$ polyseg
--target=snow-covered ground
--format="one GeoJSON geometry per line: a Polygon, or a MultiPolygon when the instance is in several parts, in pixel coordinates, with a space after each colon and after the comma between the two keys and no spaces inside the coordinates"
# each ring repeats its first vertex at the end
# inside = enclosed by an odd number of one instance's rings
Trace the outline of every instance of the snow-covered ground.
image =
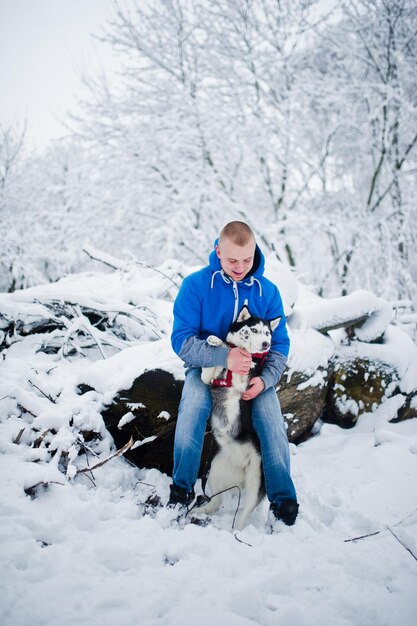
{"type": "Polygon", "coordinates": [[[165,625],[242,626],[253,624],[272,625],[374,626],[414,624],[416,612],[417,562],[404,546],[417,555],[417,420],[388,425],[384,411],[362,416],[356,429],[347,431],[324,424],[319,435],[292,450],[292,469],[302,509],[295,527],[283,527],[277,535],[265,533],[266,502],[253,513],[249,525],[235,537],[231,527],[236,499],[232,496],[207,528],[189,524],[183,529],[162,527],[155,518],[142,514],[141,500],[152,491],[152,484],[167,498],[169,479],[155,470],[137,470],[118,458],[94,471],[96,486],[81,474],[70,484],[56,475],[57,482],[33,500],[22,491],[30,475],[33,482],[33,464],[10,452],[0,456],[1,494],[1,625],[8,626],[67,624],[165,625]],[[380,531],[376,535],[352,542],[346,540],[380,531]]]}
{"type": "MultiPolygon", "coordinates": [[[[275,536],[265,531],[268,504],[264,501],[252,515],[246,528],[236,535],[231,528],[238,498],[231,494],[208,526],[165,527],[160,518],[144,513],[144,501],[156,492],[166,502],[171,479],[155,470],[138,470],[119,457],[104,464],[91,474],[75,473],[87,463],[86,455],[79,455],[79,432],[91,429],[101,433],[102,440],[91,445],[103,460],[112,453],[112,441],[101,421],[100,408],[118,389],[127,387],[151,363],[157,363],[181,377],[182,365],[169,348],[167,336],[170,330],[172,281],[147,269],[140,277],[134,273],[71,276],[54,285],[1,296],[0,311],[29,311],[33,319],[46,313],[42,304],[28,305],[31,300],[71,299],[83,306],[100,306],[102,310],[126,310],[130,317],[115,317],[129,335],[122,350],[112,334],[112,345],[105,345],[105,332],[90,328],[93,348],[82,346],[77,354],[65,358],[65,349],[86,340],[78,331],[88,322],[78,306],[66,329],[19,338],[3,353],[0,363],[0,560],[1,626],[104,625],[213,626],[279,625],[288,626],[412,626],[417,612],[417,419],[390,424],[405,396],[398,394],[387,398],[375,412],[362,415],[354,429],[346,431],[330,424],[318,425],[315,436],[297,447],[291,445],[292,472],[300,503],[300,515],[294,527],[283,526],[275,536]],[[79,382],[90,383],[96,391],[78,395],[74,389],[79,382]],[[38,487],[35,498],[24,492],[28,487],[48,481],[48,488],[38,487]],[[44,350],[52,341],[63,346],[59,352],[44,350]],[[60,464],[62,451],[67,453],[66,471],[60,464]],[[140,301],[146,305],[142,310],[134,308],[140,301]]],[[[401,392],[410,394],[416,385],[416,348],[408,336],[390,325],[386,344],[352,343],[377,359],[380,351],[395,364],[401,376],[401,392]]],[[[330,358],[336,344],[310,327],[292,330],[293,352],[290,368],[300,364],[311,373],[330,358]]],[[[296,301],[303,320],[303,300],[289,280],[283,283],[288,308],[296,301]]],[[[337,348],[343,351],[355,350],[348,345],[337,348]]],[[[319,310],[308,309],[315,320],[319,310]]]]}

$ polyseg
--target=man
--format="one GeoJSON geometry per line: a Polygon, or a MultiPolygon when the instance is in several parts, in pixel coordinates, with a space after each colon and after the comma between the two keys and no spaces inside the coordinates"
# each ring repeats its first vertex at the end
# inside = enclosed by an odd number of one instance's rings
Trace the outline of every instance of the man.
{"type": "Polygon", "coordinates": [[[272,337],[272,346],[260,376],[253,379],[241,398],[252,401],[252,422],[260,441],[266,490],[270,505],[270,521],[280,520],[289,525],[294,524],[298,511],[296,493],[290,474],[289,449],[287,435],[277,396],[274,388],[284,371],[289,350],[289,341],[281,297],[276,286],[263,276],[264,257],[256,243],[252,230],[244,222],[234,221],[226,225],[222,230],[209,259],[209,265],[185,278],[174,304],[174,322],[171,340],[173,349],[185,363],[187,368],[175,433],[173,483],[170,488],[168,505],[184,515],[195,496],[194,487],[198,474],[205,431],[212,404],[210,388],[201,381],[201,368],[220,365],[240,374],[247,374],[251,364],[251,356],[244,349],[210,345],[204,340],[211,334],[225,340],[230,324],[235,320],[242,306],[246,303],[252,315],[265,319],[282,318],[272,337]]]}

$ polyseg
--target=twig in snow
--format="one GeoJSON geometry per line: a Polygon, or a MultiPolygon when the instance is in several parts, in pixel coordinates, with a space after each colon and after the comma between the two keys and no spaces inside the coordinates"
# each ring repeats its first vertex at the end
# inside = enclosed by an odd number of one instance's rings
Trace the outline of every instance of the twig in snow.
{"type": "Polygon", "coordinates": [[[83,326],[85,330],[91,337],[96,344],[100,352],[103,359],[106,360],[106,356],[100,341],[95,335],[95,333],[88,327],[86,323],[84,323],[83,326]]]}
{"type": "Polygon", "coordinates": [[[349,539],[345,539],[344,542],[352,542],[360,540],[373,536],[380,534],[383,531],[377,531],[375,532],[360,536],[349,539]]]}
{"type": "Polygon", "coordinates": [[[132,436],[127,444],[126,444],[109,457],[91,467],[88,467],[77,470],[76,475],[83,473],[89,472],[102,466],[111,460],[123,454],[129,450],[133,446],[134,442],[132,436]]]}
{"type": "Polygon", "coordinates": [[[23,406],[22,404],[18,403],[17,406],[21,412],[24,412],[30,415],[35,418],[37,417],[33,412],[23,406]]]}
{"type": "Polygon", "coordinates": [[[20,443],[20,440],[25,430],[25,428],[22,428],[14,440],[13,443],[18,444],[20,443]]]}
{"type": "Polygon", "coordinates": [[[33,446],[35,448],[39,448],[44,439],[51,430],[52,429],[48,428],[34,441],[33,446]]]}
{"type": "Polygon", "coordinates": [[[91,454],[97,458],[99,456],[91,447],[87,445],[81,436],[82,435],[78,435],[77,439],[80,445],[80,449],[82,449],[85,453],[88,459],[87,453],[89,452],[91,454]]]}
{"type": "Polygon", "coordinates": [[[96,484],[94,478],[87,473],[85,473],[86,478],[88,478],[92,483],[95,488],[96,486],[96,484]]]}
{"type": "Polygon", "coordinates": [[[47,394],[39,387],[29,379],[28,378],[28,382],[35,388],[45,397],[50,401],[55,404],[56,404],[56,400],[47,394]]]}
{"type": "Polygon", "coordinates": [[[171,282],[178,290],[180,287],[173,279],[166,274],[160,270],[150,265],[145,262],[137,261],[135,261],[136,264],[147,268],[152,270],[161,275],[171,282]]]}
{"type": "Polygon", "coordinates": [[[125,262],[121,263],[116,259],[105,253],[101,253],[101,252],[94,249],[90,246],[86,245],[83,247],[83,251],[93,260],[99,261],[113,269],[119,270],[124,268],[125,262]]]}
{"type": "Polygon", "coordinates": [[[57,484],[63,486],[65,484],[57,481],[41,481],[29,487],[24,489],[25,493],[33,499],[36,497],[40,487],[42,487],[45,491],[49,486],[51,484],[57,484]]]}
{"type": "Polygon", "coordinates": [[[404,548],[406,550],[410,553],[413,558],[417,561],[417,557],[407,545],[402,541],[401,540],[388,525],[386,527],[388,530],[394,537],[404,548]]]}
{"type": "MultiPolygon", "coordinates": [[[[352,542],[375,536],[379,534],[384,531],[379,530],[375,532],[360,536],[349,539],[345,539],[344,542],[352,542]]],[[[416,510],[414,510],[408,515],[404,518],[395,524],[395,526],[400,526],[402,523],[415,514],[416,510]]],[[[387,524],[386,528],[390,530],[390,529],[387,524]]]]}
{"type": "Polygon", "coordinates": [[[152,488],[156,491],[156,486],[152,484],[142,481],[137,481],[134,486],[133,489],[135,490],[137,485],[140,484],[151,487],[152,488]]]}
{"type": "Polygon", "coordinates": [[[237,541],[243,544],[248,546],[249,547],[253,547],[253,545],[246,542],[242,540],[238,537],[236,532],[234,532],[234,536],[237,541]]]}
{"type": "MultiPolygon", "coordinates": [[[[99,261],[112,268],[118,270],[125,270],[129,265],[129,261],[124,261],[122,262],[115,258],[107,254],[97,250],[93,249],[91,246],[85,245],[82,250],[93,260],[99,261]]],[[[169,276],[160,270],[150,265],[145,262],[135,260],[134,263],[140,266],[145,267],[152,270],[161,275],[171,282],[179,290],[179,285],[169,276]]]]}

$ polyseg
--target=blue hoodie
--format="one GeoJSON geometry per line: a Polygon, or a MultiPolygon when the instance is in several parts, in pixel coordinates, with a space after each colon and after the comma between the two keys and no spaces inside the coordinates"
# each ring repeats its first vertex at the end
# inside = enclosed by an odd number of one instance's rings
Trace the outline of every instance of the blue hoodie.
{"type": "Polygon", "coordinates": [[[261,375],[266,388],[276,384],[281,376],[286,364],[289,348],[289,341],[281,296],[276,285],[263,276],[265,260],[261,250],[256,245],[253,268],[241,282],[234,282],[222,269],[215,250],[210,254],[209,265],[185,278],[174,304],[174,322],[171,342],[174,350],[185,362],[186,366],[202,367],[225,366],[229,348],[209,346],[205,340],[210,334],[225,340],[231,323],[235,321],[243,305],[247,305],[252,315],[261,318],[270,320],[281,316],[281,321],[273,333],[271,349],[261,375]]]}

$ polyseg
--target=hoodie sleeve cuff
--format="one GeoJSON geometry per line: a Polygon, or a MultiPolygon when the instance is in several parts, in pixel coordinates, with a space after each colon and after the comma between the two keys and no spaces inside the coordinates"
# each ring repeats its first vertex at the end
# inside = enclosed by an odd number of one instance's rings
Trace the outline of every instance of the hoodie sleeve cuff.
{"type": "Polygon", "coordinates": [[[276,385],[279,381],[285,369],[287,361],[287,357],[281,353],[273,351],[275,352],[269,352],[266,363],[261,373],[260,377],[263,381],[265,386],[265,390],[276,385]]]}
{"type": "Polygon", "coordinates": [[[226,346],[211,346],[206,341],[194,336],[185,340],[179,352],[180,358],[188,365],[196,367],[210,367],[219,366],[226,367],[227,359],[229,348],[226,346]]]}

